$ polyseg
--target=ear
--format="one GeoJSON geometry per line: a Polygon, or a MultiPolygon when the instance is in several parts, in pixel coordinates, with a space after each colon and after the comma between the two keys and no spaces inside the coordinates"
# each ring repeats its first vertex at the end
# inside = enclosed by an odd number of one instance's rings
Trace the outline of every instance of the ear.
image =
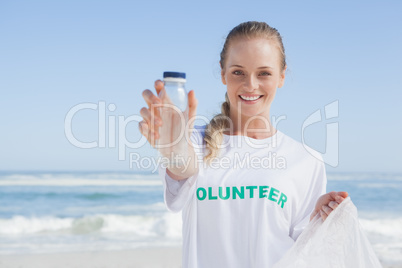
{"type": "Polygon", "coordinates": [[[226,82],[225,73],[223,69],[221,69],[221,80],[224,85],[226,85],[226,82]]]}
{"type": "Polygon", "coordinates": [[[226,80],[224,75],[225,73],[223,68],[222,65],[221,61],[219,61],[219,64],[221,68],[221,80],[224,85],[226,85],[226,80]]]}
{"type": "Polygon", "coordinates": [[[278,86],[278,88],[280,88],[284,85],[285,79],[285,74],[287,67],[286,65],[285,67],[281,73],[280,76],[280,80],[278,86]]]}

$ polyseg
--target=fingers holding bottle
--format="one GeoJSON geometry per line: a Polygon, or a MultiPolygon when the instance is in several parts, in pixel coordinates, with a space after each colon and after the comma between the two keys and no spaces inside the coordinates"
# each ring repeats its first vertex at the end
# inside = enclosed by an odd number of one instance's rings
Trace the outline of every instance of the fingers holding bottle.
{"type": "Polygon", "coordinates": [[[161,93],[161,91],[164,91],[164,85],[163,81],[162,81],[158,79],[158,80],[155,81],[154,86],[156,90],[157,95],[159,96],[161,93]]]}
{"type": "Polygon", "coordinates": [[[141,134],[145,136],[150,144],[155,148],[156,141],[159,137],[159,128],[162,124],[162,121],[158,109],[162,103],[159,97],[153,94],[150,90],[147,89],[143,91],[142,95],[144,99],[148,106],[148,108],[144,107],[140,110],[140,114],[144,120],[139,123],[139,127],[141,134]]]}
{"type": "Polygon", "coordinates": [[[198,102],[192,89],[189,93],[185,93],[184,84],[179,84],[177,89],[173,84],[174,80],[170,79],[168,88],[165,87],[165,81],[156,80],[154,84],[156,94],[150,90],[144,90],[142,95],[148,107],[144,107],[140,110],[140,114],[144,120],[139,123],[139,128],[141,132],[147,139],[150,144],[164,155],[168,155],[172,151],[179,151],[177,144],[184,131],[187,141],[190,137],[196,116],[196,111],[198,102]],[[185,101],[185,105],[182,104],[181,101],[185,101]]]}
{"type": "Polygon", "coordinates": [[[148,141],[151,145],[151,146],[155,147],[155,140],[156,140],[149,127],[147,122],[143,120],[144,121],[139,122],[139,125],[138,125],[140,132],[148,141]]]}
{"type": "Polygon", "coordinates": [[[139,128],[142,135],[146,137],[149,143],[150,143],[154,148],[156,144],[156,140],[159,139],[159,134],[158,132],[159,126],[151,122],[159,121],[154,119],[155,118],[150,115],[151,114],[149,110],[147,108],[143,107],[140,111],[141,116],[145,119],[139,123],[139,128]]]}
{"type": "MultiPolygon", "coordinates": [[[[192,90],[188,93],[188,97],[189,113],[189,117],[190,119],[195,118],[197,113],[196,112],[198,104],[198,100],[196,99],[194,90],[192,90]]],[[[191,123],[192,123],[190,127],[191,129],[194,123],[194,120],[192,120],[191,123]]]]}
{"type": "MultiPolygon", "coordinates": [[[[170,104],[171,102],[170,98],[167,95],[164,86],[164,82],[160,80],[156,80],[154,85],[155,87],[159,102],[158,102],[156,106],[159,107],[163,104],[161,103],[166,103],[170,104]]],[[[187,95],[188,103],[188,118],[193,118],[195,117],[197,113],[196,112],[198,104],[198,100],[196,99],[194,90],[190,90],[187,95]]],[[[154,111],[160,116],[159,115],[159,110],[154,111]]]]}

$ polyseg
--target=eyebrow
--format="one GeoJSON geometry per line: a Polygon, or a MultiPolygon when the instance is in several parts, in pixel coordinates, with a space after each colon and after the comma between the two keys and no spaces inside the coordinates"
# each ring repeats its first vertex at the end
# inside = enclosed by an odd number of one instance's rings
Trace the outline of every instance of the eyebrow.
{"type": "MultiPolygon", "coordinates": [[[[269,66],[262,66],[257,68],[258,69],[275,69],[269,66]]],[[[243,66],[236,64],[232,65],[231,64],[230,68],[232,67],[245,68],[243,66]]]]}

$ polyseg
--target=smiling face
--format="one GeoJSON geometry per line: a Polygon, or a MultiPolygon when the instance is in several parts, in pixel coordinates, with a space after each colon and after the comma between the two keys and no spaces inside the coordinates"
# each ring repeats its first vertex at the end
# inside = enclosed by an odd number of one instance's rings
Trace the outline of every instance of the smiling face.
{"type": "Polygon", "coordinates": [[[269,120],[269,113],[271,104],[274,99],[277,88],[283,86],[285,75],[285,71],[281,66],[281,55],[279,49],[269,40],[265,38],[239,38],[231,41],[229,45],[224,66],[222,66],[222,81],[227,87],[227,92],[230,103],[230,118],[237,121],[240,114],[242,120],[246,120],[253,116],[262,116],[269,120]]]}

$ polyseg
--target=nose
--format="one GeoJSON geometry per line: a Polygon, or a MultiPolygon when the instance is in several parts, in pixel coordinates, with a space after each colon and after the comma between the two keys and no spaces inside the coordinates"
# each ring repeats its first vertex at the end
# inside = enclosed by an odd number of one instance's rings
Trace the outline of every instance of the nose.
{"type": "Polygon", "coordinates": [[[251,92],[257,89],[258,87],[258,78],[253,75],[251,75],[246,78],[244,83],[244,87],[246,91],[251,92]]]}

